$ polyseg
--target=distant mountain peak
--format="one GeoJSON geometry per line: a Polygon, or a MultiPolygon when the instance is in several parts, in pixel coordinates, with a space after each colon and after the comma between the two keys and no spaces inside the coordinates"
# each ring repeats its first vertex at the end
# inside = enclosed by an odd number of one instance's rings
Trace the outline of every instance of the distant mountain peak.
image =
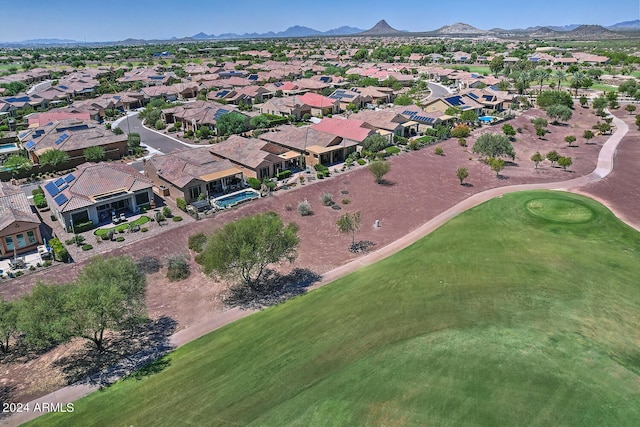
{"type": "Polygon", "coordinates": [[[437,32],[444,34],[482,34],[487,33],[487,31],[479,29],[468,24],[459,22],[451,25],[441,27],[437,32]]]}
{"type": "Polygon", "coordinates": [[[362,32],[357,35],[370,35],[374,36],[379,35],[396,35],[403,34],[403,32],[393,28],[383,19],[377,23],[370,29],[362,32]]]}

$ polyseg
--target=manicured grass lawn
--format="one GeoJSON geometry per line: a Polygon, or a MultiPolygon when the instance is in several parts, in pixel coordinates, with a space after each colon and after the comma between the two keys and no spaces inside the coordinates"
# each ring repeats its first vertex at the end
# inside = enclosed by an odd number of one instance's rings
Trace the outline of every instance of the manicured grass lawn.
{"type": "Polygon", "coordinates": [[[617,86],[608,85],[604,84],[595,84],[591,86],[590,89],[606,91],[617,91],[617,86]]]}
{"type": "Polygon", "coordinates": [[[150,221],[150,218],[144,215],[135,220],[123,223],[114,227],[108,228],[100,228],[94,231],[94,235],[100,236],[105,235],[111,230],[118,232],[124,230],[128,228],[130,224],[137,225],[141,225],[146,223],[150,221]]]}
{"type": "Polygon", "coordinates": [[[138,425],[142,426],[207,425],[336,425],[635,426],[640,425],[640,243],[640,234],[618,221],[604,206],[581,196],[557,192],[524,192],[496,198],[457,217],[435,232],[398,254],[306,295],[231,324],[169,354],[163,371],[136,379],[128,379],[78,401],[74,413],[46,415],[30,425],[138,425]]]}
{"type": "Polygon", "coordinates": [[[487,66],[465,65],[447,65],[446,68],[457,69],[461,69],[464,67],[469,69],[469,72],[474,73],[482,74],[484,73],[491,74],[491,69],[487,66]]]}

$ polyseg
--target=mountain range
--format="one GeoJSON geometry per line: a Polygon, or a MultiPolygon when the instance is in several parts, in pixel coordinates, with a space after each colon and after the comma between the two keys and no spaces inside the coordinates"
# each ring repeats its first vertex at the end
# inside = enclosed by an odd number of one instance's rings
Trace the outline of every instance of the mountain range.
{"type": "Polygon", "coordinates": [[[640,20],[627,21],[618,23],[605,27],[597,25],[570,24],[559,26],[537,26],[524,29],[508,29],[495,28],[488,30],[483,30],[464,23],[460,23],[444,26],[436,30],[427,30],[423,32],[413,33],[391,27],[385,20],[381,20],[371,28],[367,30],[349,26],[344,26],[326,31],[320,31],[309,27],[296,25],[279,32],[253,33],[238,34],[234,33],[225,33],[217,35],[200,32],[192,36],[179,38],[173,37],[162,40],[149,40],[129,39],[122,41],[84,43],[80,41],[65,39],[35,39],[9,43],[0,43],[0,46],[23,46],[103,44],[158,42],[169,41],[250,39],[342,36],[408,36],[412,34],[435,36],[443,36],[452,35],[456,36],[473,35],[520,35],[538,38],[576,38],[595,39],[599,37],[606,38],[619,38],[624,36],[620,34],[630,31],[640,31],[640,20]]]}

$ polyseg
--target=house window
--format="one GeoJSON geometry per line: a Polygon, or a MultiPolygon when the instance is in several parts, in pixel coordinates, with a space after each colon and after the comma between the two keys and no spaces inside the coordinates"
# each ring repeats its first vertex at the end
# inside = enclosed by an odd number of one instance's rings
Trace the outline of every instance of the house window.
{"type": "Polygon", "coordinates": [[[269,167],[263,167],[265,168],[261,168],[259,174],[259,179],[266,178],[264,177],[269,177],[269,167]]]}
{"type": "Polygon", "coordinates": [[[78,224],[85,223],[89,221],[89,217],[88,212],[87,210],[83,210],[85,211],[75,213],[71,215],[71,220],[74,224],[78,224]]]}
{"type": "Polygon", "coordinates": [[[136,205],[141,205],[149,203],[149,195],[147,191],[140,193],[138,193],[135,195],[136,205]]]}
{"type": "Polygon", "coordinates": [[[199,196],[201,192],[201,189],[198,185],[197,187],[193,187],[189,188],[190,199],[197,199],[199,196]]]}
{"type": "Polygon", "coordinates": [[[27,236],[29,244],[30,245],[36,244],[36,238],[35,233],[33,230],[29,230],[28,232],[27,230],[27,236]]]}
{"type": "Polygon", "coordinates": [[[15,248],[13,238],[9,236],[8,236],[6,237],[5,238],[5,243],[8,251],[9,250],[14,250],[15,248]]]}
{"type": "Polygon", "coordinates": [[[17,236],[16,234],[16,239],[18,246],[18,248],[22,248],[26,247],[26,241],[24,235],[25,234],[18,234],[17,236]]]}

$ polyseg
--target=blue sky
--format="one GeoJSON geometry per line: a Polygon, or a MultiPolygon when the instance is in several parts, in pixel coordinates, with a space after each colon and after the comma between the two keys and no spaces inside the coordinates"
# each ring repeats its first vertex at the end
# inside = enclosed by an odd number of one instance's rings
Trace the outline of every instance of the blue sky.
{"type": "Polygon", "coordinates": [[[640,0],[490,0],[334,0],[298,1],[280,0],[154,0],[0,0],[0,42],[7,42],[41,38],[72,39],[89,42],[123,40],[129,38],[147,39],[191,36],[199,32],[210,34],[280,31],[294,25],[303,25],[323,31],[346,25],[367,29],[383,18],[394,28],[412,31],[428,31],[456,22],[464,22],[482,29],[500,28],[523,28],[536,25],[559,25],[577,23],[608,25],[623,21],[640,19],[640,0]]]}

